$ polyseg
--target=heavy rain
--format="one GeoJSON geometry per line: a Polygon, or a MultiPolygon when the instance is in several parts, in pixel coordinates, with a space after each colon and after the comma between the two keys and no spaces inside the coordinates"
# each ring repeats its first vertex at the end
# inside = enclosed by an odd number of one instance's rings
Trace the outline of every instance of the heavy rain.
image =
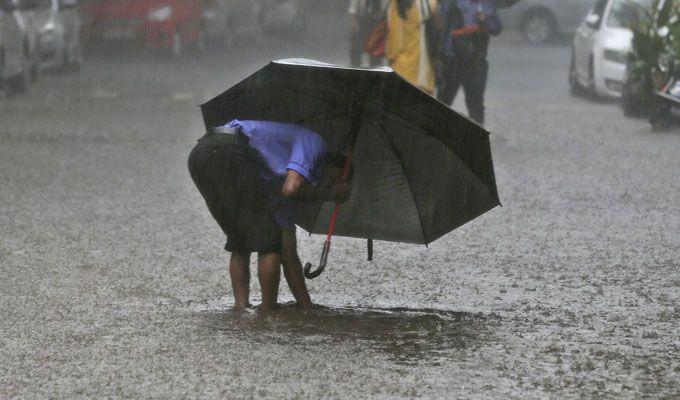
{"type": "Polygon", "coordinates": [[[381,399],[680,399],[680,138],[676,111],[680,100],[680,2],[671,0],[0,0],[0,399],[76,398],[381,399]],[[314,277],[322,252],[327,258],[324,273],[314,277]]]}

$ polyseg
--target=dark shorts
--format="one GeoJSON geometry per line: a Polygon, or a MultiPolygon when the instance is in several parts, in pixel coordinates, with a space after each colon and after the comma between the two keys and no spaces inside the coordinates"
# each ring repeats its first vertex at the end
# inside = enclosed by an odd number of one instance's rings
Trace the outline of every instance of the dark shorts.
{"type": "Polygon", "coordinates": [[[209,210],[227,237],[226,250],[232,252],[250,253],[255,252],[262,253],[281,252],[281,233],[272,213],[269,200],[265,190],[265,182],[259,174],[260,160],[256,152],[249,147],[244,137],[239,134],[209,133],[199,140],[189,156],[188,164],[191,177],[205,200],[209,210]]]}

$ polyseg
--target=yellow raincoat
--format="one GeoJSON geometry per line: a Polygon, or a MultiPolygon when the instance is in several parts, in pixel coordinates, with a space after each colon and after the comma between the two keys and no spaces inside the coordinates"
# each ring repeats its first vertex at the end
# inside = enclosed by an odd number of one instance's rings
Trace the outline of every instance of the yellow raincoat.
{"type": "Polygon", "coordinates": [[[396,0],[391,0],[388,15],[389,32],[387,38],[386,57],[391,68],[401,76],[414,85],[431,94],[435,92],[435,71],[428,53],[425,36],[425,30],[422,23],[421,10],[426,7],[424,1],[429,1],[431,13],[435,15],[437,8],[437,0],[413,0],[413,4],[407,13],[406,19],[402,19],[398,12],[396,0]]]}

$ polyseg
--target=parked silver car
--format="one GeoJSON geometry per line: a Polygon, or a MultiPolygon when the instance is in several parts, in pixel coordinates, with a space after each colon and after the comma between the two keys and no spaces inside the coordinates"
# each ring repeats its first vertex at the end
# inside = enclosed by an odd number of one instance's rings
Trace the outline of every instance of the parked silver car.
{"type": "Polygon", "coordinates": [[[306,12],[309,5],[305,3],[305,0],[259,0],[260,5],[259,16],[259,24],[266,33],[289,32],[304,33],[307,29],[309,21],[306,12]]]}
{"type": "MultiPolygon", "coordinates": [[[[4,92],[8,83],[24,74],[28,74],[27,61],[24,52],[24,46],[25,38],[22,30],[14,16],[14,3],[9,0],[0,0],[0,92],[4,92]]],[[[28,81],[28,76],[25,80],[28,81]]]]}
{"type": "Polygon", "coordinates": [[[274,34],[295,32],[302,33],[306,30],[308,19],[305,14],[305,5],[302,0],[204,0],[204,11],[203,26],[205,37],[212,42],[230,45],[243,37],[248,36],[250,40],[259,40],[261,33],[270,33],[274,34]]]}
{"type": "Polygon", "coordinates": [[[46,68],[57,68],[61,70],[72,69],[78,69],[82,63],[82,53],[80,35],[81,22],[78,10],[78,0],[36,0],[39,4],[35,12],[38,26],[39,38],[39,47],[42,65],[46,68]]]}
{"type": "Polygon", "coordinates": [[[25,35],[26,39],[27,52],[29,56],[31,75],[32,79],[36,80],[40,74],[40,61],[39,42],[40,38],[39,31],[39,23],[37,17],[37,9],[39,8],[41,0],[12,0],[16,7],[14,14],[25,35]]]}
{"type": "Polygon", "coordinates": [[[204,0],[204,14],[203,31],[206,38],[212,42],[230,45],[243,36],[256,36],[259,31],[257,16],[259,12],[259,2],[251,0],[204,0]]]}
{"type": "Polygon", "coordinates": [[[574,34],[584,17],[593,6],[595,0],[520,0],[517,4],[507,9],[500,10],[499,15],[506,28],[519,30],[524,36],[527,41],[533,44],[539,44],[551,41],[559,34],[574,34]]]}
{"type": "Polygon", "coordinates": [[[37,32],[29,15],[31,4],[21,2],[17,0],[0,0],[0,90],[4,91],[8,88],[18,91],[24,91],[28,90],[32,81],[37,77],[39,70],[39,59],[37,51],[37,32]]]}

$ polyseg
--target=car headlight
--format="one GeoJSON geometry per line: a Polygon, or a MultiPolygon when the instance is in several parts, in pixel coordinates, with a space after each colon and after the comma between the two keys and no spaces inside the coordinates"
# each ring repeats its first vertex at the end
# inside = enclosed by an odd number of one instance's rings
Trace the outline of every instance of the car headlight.
{"type": "Polygon", "coordinates": [[[149,12],[147,16],[147,19],[152,22],[162,22],[168,20],[173,15],[173,10],[171,6],[165,6],[160,8],[155,9],[149,12]]]}
{"type": "Polygon", "coordinates": [[[605,49],[603,55],[606,60],[617,63],[624,64],[626,63],[627,56],[627,52],[623,51],[607,49],[605,49]]]}
{"type": "Polygon", "coordinates": [[[663,54],[658,57],[658,61],[657,65],[660,71],[665,74],[669,72],[671,69],[673,63],[673,59],[671,55],[669,54],[663,54]]]}
{"type": "Polygon", "coordinates": [[[54,33],[55,30],[56,32],[57,27],[55,23],[53,22],[49,22],[42,26],[41,26],[39,30],[41,34],[49,34],[54,33]]]}

